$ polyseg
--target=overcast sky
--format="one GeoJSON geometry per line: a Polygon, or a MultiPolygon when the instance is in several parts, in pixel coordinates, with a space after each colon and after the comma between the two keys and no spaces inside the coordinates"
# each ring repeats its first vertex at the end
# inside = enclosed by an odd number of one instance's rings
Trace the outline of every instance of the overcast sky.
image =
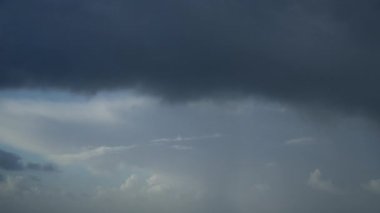
{"type": "Polygon", "coordinates": [[[380,83],[380,30],[377,26],[380,19],[380,5],[377,1],[299,0],[71,0],[0,0],[0,207],[7,212],[50,212],[65,213],[69,212],[192,213],[230,212],[243,213],[321,213],[351,212],[376,213],[380,211],[380,130],[380,83]]]}

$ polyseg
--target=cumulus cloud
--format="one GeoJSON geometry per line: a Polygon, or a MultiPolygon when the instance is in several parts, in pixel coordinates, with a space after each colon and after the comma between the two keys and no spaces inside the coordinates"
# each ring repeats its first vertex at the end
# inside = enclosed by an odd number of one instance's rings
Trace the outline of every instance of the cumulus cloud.
{"type": "Polygon", "coordinates": [[[105,206],[109,206],[109,201],[112,200],[112,209],[116,211],[128,209],[131,212],[148,212],[152,211],[159,212],[186,212],[190,213],[195,211],[206,212],[205,205],[202,201],[202,193],[198,185],[194,184],[193,181],[170,175],[159,173],[151,173],[147,174],[137,173],[133,173],[126,178],[124,182],[120,184],[119,188],[100,187],[97,189],[97,193],[93,200],[105,206]]]}
{"type": "Polygon", "coordinates": [[[312,172],[311,171],[307,184],[312,188],[316,190],[332,193],[338,193],[340,190],[333,184],[331,180],[325,180],[322,178],[322,174],[319,169],[317,169],[312,172]]]}
{"type": "MultiPolygon", "coordinates": [[[[145,178],[139,176],[135,174],[131,174],[120,187],[120,190],[123,191],[131,193],[146,193],[146,195],[154,193],[166,193],[164,192],[179,186],[173,181],[175,180],[169,180],[168,178],[158,174],[153,174],[150,176],[145,178]]],[[[176,188],[175,190],[181,190],[180,188],[176,188]]]]}
{"type": "Polygon", "coordinates": [[[147,177],[141,176],[135,175],[137,174],[132,174],[126,179],[124,183],[121,184],[120,189],[120,190],[125,191],[131,190],[132,191],[142,191],[147,193],[154,192],[159,192],[170,188],[175,186],[176,185],[175,180],[171,179],[171,181],[169,178],[162,175],[156,174],[151,174],[153,175],[147,177]]]}

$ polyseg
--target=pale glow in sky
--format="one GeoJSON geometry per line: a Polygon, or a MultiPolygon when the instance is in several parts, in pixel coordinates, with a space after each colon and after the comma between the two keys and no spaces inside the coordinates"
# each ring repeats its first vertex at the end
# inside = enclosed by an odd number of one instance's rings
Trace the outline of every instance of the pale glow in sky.
{"type": "Polygon", "coordinates": [[[22,206],[32,206],[46,212],[58,205],[60,211],[90,211],[101,212],[107,209],[113,212],[122,212],[127,209],[131,212],[208,212],[212,211],[231,212],[263,211],[268,212],[293,212],[299,209],[310,212],[327,211],[357,211],[365,204],[371,209],[378,209],[378,179],[380,175],[376,150],[379,136],[376,125],[362,117],[339,116],[328,119],[318,119],[291,106],[251,98],[231,101],[218,101],[202,100],[178,104],[165,103],[156,98],[132,92],[102,93],[94,96],[81,98],[68,93],[60,98],[57,92],[15,91],[13,95],[3,93],[0,104],[0,132],[1,150],[21,156],[20,162],[47,163],[53,164],[56,169],[49,171],[22,168],[13,170],[5,168],[7,155],[0,156],[2,167],[0,187],[1,203],[16,212],[26,211],[22,206]],[[52,100],[51,96],[59,97],[52,100]]]}

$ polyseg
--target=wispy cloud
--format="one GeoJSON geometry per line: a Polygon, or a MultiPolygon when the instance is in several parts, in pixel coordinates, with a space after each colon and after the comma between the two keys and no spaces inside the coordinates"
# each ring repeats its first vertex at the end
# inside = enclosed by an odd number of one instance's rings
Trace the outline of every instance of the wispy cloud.
{"type": "Polygon", "coordinates": [[[311,137],[299,137],[301,138],[296,138],[285,141],[285,144],[288,145],[304,145],[311,144],[315,143],[315,138],[311,137]]]}
{"type": "Polygon", "coordinates": [[[85,150],[77,153],[64,154],[60,155],[55,155],[51,157],[61,163],[71,163],[75,162],[88,160],[94,158],[113,153],[120,152],[132,149],[136,147],[136,145],[131,145],[129,146],[111,146],[113,147],[107,146],[102,146],[90,149],[85,150]]]}
{"type": "Polygon", "coordinates": [[[150,142],[155,143],[159,143],[159,144],[180,142],[185,142],[202,140],[207,139],[219,138],[223,136],[222,135],[218,133],[214,133],[216,134],[207,135],[199,136],[181,137],[183,136],[179,135],[177,137],[167,138],[160,138],[151,140],[150,142]]]}

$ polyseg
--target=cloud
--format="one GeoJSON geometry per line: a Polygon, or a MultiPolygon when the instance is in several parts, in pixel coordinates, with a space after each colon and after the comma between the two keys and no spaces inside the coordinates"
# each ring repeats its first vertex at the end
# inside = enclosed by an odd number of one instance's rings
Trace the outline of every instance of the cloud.
{"type": "Polygon", "coordinates": [[[25,165],[26,170],[27,169],[37,171],[55,171],[57,170],[56,166],[52,165],[54,164],[48,163],[43,164],[37,163],[32,163],[30,162],[25,165]]]}
{"type": "Polygon", "coordinates": [[[40,189],[39,188],[39,184],[40,186],[39,180],[33,177],[19,175],[15,176],[6,176],[2,182],[0,182],[0,197],[9,197],[16,196],[16,197],[33,194],[39,194],[40,189]]]}
{"type": "Polygon", "coordinates": [[[121,191],[132,190],[138,190],[144,186],[145,182],[145,181],[139,178],[136,174],[131,174],[125,181],[125,182],[120,185],[120,189],[121,191]]]}
{"type": "Polygon", "coordinates": [[[25,163],[23,162],[21,157],[13,153],[5,151],[0,149],[0,169],[2,169],[8,171],[19,171],[23,170],[42,171],[48,171],[48,172],[52,171],[56,171],[57,169],[53,164],[47,163],[44,164],[38,163],[29,162],[25,163]]]}
{"type": "Polygon", "coordinates": [[[374,193],[379,194],[380,194],[380,179],[374,179],[372,180],[371,180],[367,183],[362,185],[363,188],[374,193]]]}
{"type": "Polygon", "coordinates": [[[207,139],[219,138],[223,136],[222,135],[218,133],[215,134],[209,135],[198,136],[184,137],[183,137],[179,135],[177,137],[173,138],[164,138],[154,139],[150,141],[153,143],[163,143],[161,144],[167,143],[184,142],[195,141],[207,139]]]}
{"type": "Polygon", "coordinates": [[[288,145],[300,145],[313,144],[315,141],[315,139],[311,137],[303,137],[299,138],[296,138],[285,141],[285,144],[288,145]]]}
{"type": "Polygon", "coordinates": [[[120,152],[132,149],[136,147],[135,145],[131,145],[129,146],[115,146],[111,147],[107,146],[102,146],[90,149],[85,150],[77,153],[68,154],[54,155],[50,157],[60,162],[63,163],[74,163],[79,161],[83,161],[90,160],[94,158],[103,156],[109,154],[120,152]]]}
{"type": "MultiPolygon", "coordinates": [[[[9,114],[15,116],[27,117],[45,119],[58,122],[68,122],[82,124],[97,124],[110,125],[115,124],[119,121],[118,112],[123,111],[132,110],[136,108],[142,108],[153,104],[154,100],[146,97],[127,95],[123,99],[109,98],[100,95],[90,99],[80,98],[72,100],[58,100],[58,101],[22,98],[18,99],[6,98],[1,100],[0,107],[9,114]]],[[[59,93],[51,93],[51,95],[59,95],[59,93]]]]}
{"type": "Polygon", "coordinates": [[[21,158],[17,155],[0,149],[0,168],[6,170],[11,170],[9,171],[16,170],[21,170],[25,167],[24,166],[21,161],[21,158]]]}
{"type": "MultiPolygon", "coordinates": [[[[90,98],[76,95],[71,93],[50,91],[23,91],[2,92],[0,100],[0,116],[3,120],[0,123],[0,140],[12,147],[20,148],[35,153],[45,155],[50,155],[72,153],[76,151],[82,151],[80,147],[118,146],[121,142],[124,145],[129,141],[133,142],[137,140],[135,134],[134,127],[139,125],[134,121],[140,121],[143,114],[153,111],[157,105],[156,99],[145,96],[139,96],[130,92],[110,93],[100,93],[90,98]]],[[[148,141],[151,137],[147,136],[145,140],[148,141]]]]}
{"type": "Polygon", "coordinates": [[[379,115],[380,101],[377,93],[380,65],[377,57],[380,53],[379,30],[375,27],[379,18],[377,0],[360,1],[298,1],[288,0],[277,2],[260,0],[252,1],[225,1],[197,0],[193,1],[115,0],[90,0],[43,1],[33,4],[26,0],[2,0],[1,5],[1,19],[0,87],[4,89],[21,88],[50,88],[91,93],[95,91],[125,88],[137,88],[171,100],[187,100],[196,98],[225,96],[237,94],[243,96],[258,95],[295,103],[338,106],[343,109],[379,115]]]}
{"type": "Polygon", "coordinates": [[[139,195],[144,197],[155,196],[166,197],[172,199],[174,198],[177,199],[179,195],[189,194],[189,192],[193,196],[200,193],[200,189],[194,184],[190,181],[185,182],[185,181],[179,178],[162,174],[156,173],[149,175],[150,176],[133,174],[128,177],[120,186],[120,191],[130,194],[134,194],[139,195]]]}
{"type": "Polygon", "coordinates": [[[180,145],[172,145],[174,146],[170,146],[174,149],[179,150],[183,150],[183,151],[187,150],[191,150],[194,148],[190,146],[180,145]]]}
{"type": "Polygon", "coordinates": [[[310,173],[310,175],[307,184],[312,188],[319,191],[322,191],[330,193],[337,193],[340,191],[334,185],[331,180],[324,180],[322,179],[322,175],[319,169],[317,169],[310,173]]]}
{"type": "Polygon", "coordinates": [[[205,140],[210,139],[214,139],[222,137],[222,135],[218,133],[214,133],[216,134],[205,135],[199,136],[183,137],[179,135],[177,137],[171,138],[162,138],[154,139],[150,141],[152,144],[161,145],[170,145],[170,148],[177,150],[185,151],[187,150],[191,150],[194,148],[193,147],[188,145],[184,145],[184,143],[188,143],[192,142],[205,140]]]}

